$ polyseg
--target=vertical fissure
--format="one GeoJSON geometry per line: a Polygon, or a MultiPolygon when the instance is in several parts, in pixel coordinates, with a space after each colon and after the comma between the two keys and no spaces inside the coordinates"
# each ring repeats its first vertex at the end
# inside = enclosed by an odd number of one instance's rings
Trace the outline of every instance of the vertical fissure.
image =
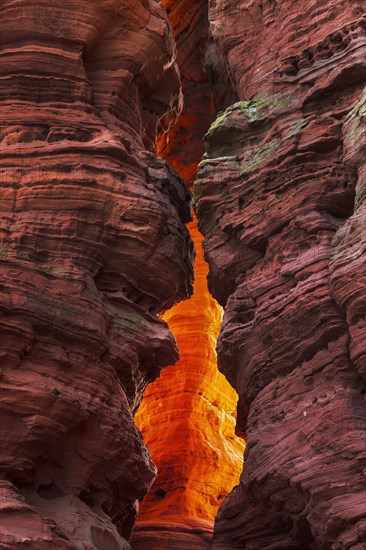
{"type": "MultiPolygon", "coordinates": [[[[205,262],[201,235],[198,229],[196,216],[189,226],[189,231],[196,248],[194,293],[191,299],[174,307],[163,316],[176,338],[180,352],[180,361],[163,372],[158,380],[147,388],[136,419],[159,472],[151,492],[141,503],[139,520],[132,541],[134,550],[145,548],[148,542],[155,549],[182,548],[189,540],[197,548],[206,548],[212,535],[214,519],[224,498],[239,481],[243,461],[244,441],[235,435],[237,394],[217,368],[216,343],[222,318],[222,309],[211,295],[207,287],[208,266],[205,262]]],[[[208,2],[176,1],[166,0],[165,4],[177,46],[177,60],[181,75],[184,103],[183,111],[174,124],[158,138],[157,147],[159,155],[170,163],[192,191],[199,163],[204,152],[203,138],[215,117],[215,103],[211,79],[206,67],[208,44],[208,2]]]]}

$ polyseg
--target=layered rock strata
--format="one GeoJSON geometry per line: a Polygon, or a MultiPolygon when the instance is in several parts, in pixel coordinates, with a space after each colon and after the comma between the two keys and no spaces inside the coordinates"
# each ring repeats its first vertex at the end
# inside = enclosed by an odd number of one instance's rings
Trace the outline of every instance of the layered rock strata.
{"type": "Polygon", "coordinates": [[[322,2],[310,0],[300,9],[298,1],[256,1],[212,2],[209,13],[211,32],[222,58],[216,60],[228,74],[240,99],[219,116],[206,135],[206,153],[200,165],[196,187],[197,211],[210,267],[209,287],[225,310],[218,346],[219,367],[239,394],[237,431],[246,437],[245,465],[239,486],[225,499],[216,520],[212,550],[348,549],[363,550],[366,536],[366,497],[364,481],[365,439],[365,272],[365,143],[366,17],[363,1],[322,2]]]}
{"type": "Polygon", "coordinates": [[[166,126],[181,107],[180,81],[175,62],[175,49],[163,7],[153,0],[48,1],[8,1],[1,2],[1,101],[2,105],[0,227],[1,290],[0,294],[1,430],[1,486],[0,545],[2,549],[26,547],[37,550],[127,548],[136,513],[137,499],[144,497],[157,473],[132,418],[146,385],[158,376],[162,368],[178,360],[177,346],[160,314],[192,293],[192,243],[185,225],[191,218],[188,190],[176,173],[154,153],[155,129],[166,126]]]}
{"type": "MultiPolygon", "coordinates": [[[[207,290],[207,265],[203,258],[202,239],[195,220],[188,226],[196,248],[194,294],[191,299],[176,306],[164,316],[177,340],[181,358],[178,364],[165,370],[159,379],[147,388],[136,419],[158,469],[158,477],[151,490],[140,506],[140,516],[132,540],[134,550],[151,548],[155,550],[206,549],[211,538],[214,519],[221,501],[238,481],[242,467],[243,441],[234,435],[237,395],[217,368],[215,346],[222,315],[221,308],[207,290]]],[[[177,45],[177,60],[181,75],[184,103],[182,114],[166,133],[161,135],[158,141],[158,153],[170,162],[183,178],[188,186],[192,188],[199,160],[203,152],[203,136],[214,118],[215,105],[208,72],[204,67],[208,46],[208,23],[206,2],[172,0],[165,2],[177,45]]]]}
{"type": "MultiPolygon", "coordinates": [[[[155,133],[160,134],[159,149],[190,185],[195,176],[201,139],[218,110],[223,110],[206,135],[206,155],[200,166],[196,187],[197,209],[210,267],[209,286],[225,312],[218,348],[220,368],[239,394],[237,432],[247,438],[246,462],[240,483],[224,502],[217,517],[212,550],[283,550],[363,550],[366,536],[364,472],[365,448],[365,215],[365,154],[366,14],[363,0],[307,0],[219,0],[215,1],[165,0],[176,40],[186,103],[182,116],[171,126],[181,107],[180,82],[165,11],[157,0],[6,1],[1,2],[2,86],[0,263],[2,276],[0,292],[1,436],[0,548],[126,550],[137,512],[137,502],[148,490],[157,472],[132,420],[145,386],[178,357],[176,344],[160,314],[192,293],[192,245],[184,224],[190,220],[189,193],[177,173],[155,155],[155,133]]],[[[141,521],[134,540],[135,548],[206,548],[215,510],[237,475],[243,445],[233,436],[235,395],[215,369],[215,340],[221,313],[205,286],[206,267],[199,251],[195,299],[166,315],[182,349],[182,364],[166,372],[148,394],[138,416],[161,474],[141,510],[141,521]]],[[[201,241],[194,222],[190,232],[199,247],[201,241]]]]}

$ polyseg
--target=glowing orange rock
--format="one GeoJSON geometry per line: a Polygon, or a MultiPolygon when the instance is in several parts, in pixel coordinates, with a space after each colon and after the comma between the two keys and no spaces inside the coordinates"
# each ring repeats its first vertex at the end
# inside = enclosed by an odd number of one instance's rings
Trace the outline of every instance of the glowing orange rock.
{"type": "MultiPolygon", "coordinates": [[[[194,295],[190,300],[176,306],[163,316],[176,338],[180,353],[180,360],[178,364],[163,371],[160,378],[148,387],[135,420],[142,431],[145,441],[158,468],[158,478],[140,508],[140,516],[132,542],[134,550],[149,548],[157,550],[206,548],[212,532],[214,518],[221,501],[238,481],[242,467],[244,442],[235,436],[235,415],[237,395],[217,368],[215,348],[223,311],[207,289],[207,265],[203,259],[202,238],[195,219],[189,227],[196,251],[194,295]]],[[[158,149],[160,156],[167,159],[191,188],[196,175],[198,162],[203,152],[203,137],[215,115],[212,94],[201,59],[196,51],[204,51],[203,37],[207,35],[204,5],[187,0],[171,1],[165,2],[177,44],[179,65],[185,102],[183,113],[169,132],[159,138],[158,149]],[[189,28],[190,40],[180,40],[181,34],[189,28]]]]}
{"type": "Polygon", "coordinates": [[[135,534],[133,548],[137,549],[154,539],[154,549],[159,547],[159,540],[168,549],[167,543],[175,544],[186,537],[195,539],[195,549],[199,540],[207,541],[220,502],[238,481],[242,465],[244,442],[234,435],[237,395],[217,368],[215,346],[222,315],[221,308],[208,292],[206,279],[207,266],[203,258],[202,239],[195,221],[190,226],[190,231],[196,247],[197,255],[195,267],[196,279],[193,297],[187,302],[177,305],[164,316],[177,340],[181,358],[178,364],[165,370],[157,381],[148,387],[141,406],[136,416],[136,422],[142,431],[147,445],[158,468],[158,477],[150,493],[141,505],[140,518],[135,534]],[[194,527],[199,531],[198,535],[191,533],[194,527]]]}

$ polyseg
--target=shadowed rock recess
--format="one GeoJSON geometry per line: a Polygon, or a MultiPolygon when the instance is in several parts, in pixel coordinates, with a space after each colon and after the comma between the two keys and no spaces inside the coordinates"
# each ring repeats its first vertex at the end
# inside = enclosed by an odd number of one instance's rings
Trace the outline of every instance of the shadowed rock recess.
{"type": "Polygon", "coordinates": [[[365,407],[366,373],[366,9],[365,0],[49,0],[1,0],[0,5],[1,76],[0,283],[0,386],[1,390],[0,469],[0,550],[129,550],[195,550],[366,550],[366,436],[365,407]],[[214,341],[222,313],[214,299],[225,309],[217,348],[219,369],[239,395],[236,432],[246,440],[245,462],[238,486],[222,502],[211,538],[213,514],[238,473],[238,451],[245,447],[233,434],[235,394],[215,369],[214,341]],[[160,476],[141,508],[141,521],[130,544],[139,505],[158,473],[133,419],[147,385],[178,360],[177,344],[164,319],[168,321],[182,350],[181,375],[169,368],[157,383],[149,386],[138,422],[159,463],[160,476]],[[209,270],[209,297],[196,220],[192,222],[189,188],[196,176],[194,202],[209,270]],[[197,247],[195,297],[182,306],[174,307],[193,293],[193,240],[197,247]]]}

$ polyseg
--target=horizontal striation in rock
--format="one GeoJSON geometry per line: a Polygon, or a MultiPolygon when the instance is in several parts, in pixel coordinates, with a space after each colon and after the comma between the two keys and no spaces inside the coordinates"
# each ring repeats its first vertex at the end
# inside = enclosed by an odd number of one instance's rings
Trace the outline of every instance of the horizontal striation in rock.
{"type": "Polygon", "coordinates": [[[88,2],[67,0],[63,3],[31,1],[1,2],[1,141],[0,258],[1,266],[0,319],[1,405],[2,409],[1,454],[2,496],[0,518],[0,544],[3,549],[27,546],[41,550],[92,547],[126,549],[137,512],[137,500],[146,494],[157,472],[132,418],[145,386],[159,375],[161,369],[179,359],[175,340],[158,315],[192,293],[192,243],[185,225],[191,218],[189,193],[180,177],[154,153],[155,133],[181,108],[180,81],[175,62],[175,50],[163,8],[156,1],[129,0],[88,2]]]}
{"type": "Polygon", "coordinates": [[[199,226],[205,237],[204,247],[210,266],[209,285],[215,297],[226,308],[218,345],[219,367],[239,394],[237,430],[247,438],[244,469],[239,486],[224,501],[217,516],[212,549],[223,550],[245,547],[249,550],[312,549],[364,549],[366,515],[363,462],[365,457],[365,387],[362,378],[365,371],[364,198],[364,99],[360,99],[366,82],[366,41],[364,5],[359,1],[330,3],[310,0],[300,12],[297,1],[255,3],[240,1],[211,4],[210,30],[241,100],[220,114],[206,135],[206,152],[199,167],[196,189],[199,226]]]}
{"type": "Polygon", "coordinates": [[[156,518],[150,521],[143,521],[137,523],[132,540],[133,550],[152,548],[154,550],[173,550],[177,549],[192,550],[206,550],[212,537],[212,521],[206,521],[193,518],[188,518],[181,514],[175,524],[169,516],[165,521],[156,518]]]}

